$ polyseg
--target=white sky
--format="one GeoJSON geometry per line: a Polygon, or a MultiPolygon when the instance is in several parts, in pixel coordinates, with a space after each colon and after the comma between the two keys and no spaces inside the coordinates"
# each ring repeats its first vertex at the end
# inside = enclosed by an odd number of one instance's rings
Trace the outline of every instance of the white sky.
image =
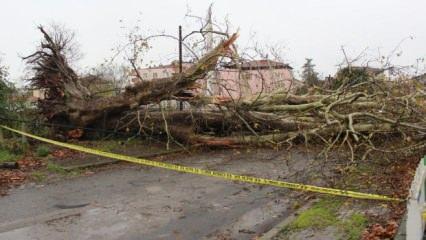
{"type": "MultiPolygon", "coordinates": [[[[249,39],[254,31],[256,35],[256,40],[265,44],[278,44],[285,46],[284,59],[298,71],[304,62],[305,57],[313,58],[319,72],[324,75],[333,74],[337,64],[343,60],[340,47],[344,45],[349,55],[355,56],[368,46],[368,56],[377,57],[379,48],[382,54],[388,54],[403,39],[413,35],[413,40],[404,41],[401,48],[404,53],[394,61],[398,64],[406,65],[415,63],[417,58],[426,57],[426,0],[270,0],[214,0],[214,19],[222,20],[227,14],[234,29],[240,28],[239,45],[245,46],[253,40],[249,39]]],[[[94,66],[112,55],[111,48],[124,41],[124,35],[127,30],[121,28],[123,25],[130,28],[136,25],[138,19],[142,20],[139,26],[149,32],[156,33],[162,31],[176,35],[178,25],[182,24],[188,30],[184,17],[188,5],[194,14],[204,16],[210,0],[188,0],[184,1],[170,0],[75,0],[71,1],[59,0],[2,0],[0,7],[0,51],[3,62],[10,67],[11,77],[15,81],[24,74],[24,65],[19,56],[32,53],[41,36],[35,27],[40,24],[47,24],[53,21],[62,24],[76,31],[76,39],[80,43],[84,58],[78,63],[81,68],[94,66]]],[[[164,40],[154,44],[153,61],[165,61],[166,57],[176,53],[176,43],[171,40],[164,40]]]]}

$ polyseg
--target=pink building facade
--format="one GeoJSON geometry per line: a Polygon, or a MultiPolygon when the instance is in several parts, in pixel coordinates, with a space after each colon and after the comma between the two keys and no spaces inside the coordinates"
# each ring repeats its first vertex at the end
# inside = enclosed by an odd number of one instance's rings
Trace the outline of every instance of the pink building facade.
{"type": "MultiPolygon", "coordinates": [[[[178,62],[172,62],[171,64],[167,65],[162,65],[151,67],[140,69],[138,69],[139,75],[136,74],[136,72],[131,73],[131,84],[135,84],[139,81],[142,81],[138,78],[141,77],[143,82],[144,81],[150,81],[154,79],[170,77],[174,74],[179,72],[179,66],[178,62]]],[[[188,68],[192,66],[192,64],[190,63],[183,63],[182,65],[183,71],[188,68]]]]}
{"type": "Polygon", "coordinates": [[[237,99],[245,97],[248,97],[262,93],[269,93],[278,90],[287,90],[291,87],[294,80],[292,69],[288,64],[267,60],[258,60],[254,61],[249,61],[238,64],[226,65],[215,73],[212,81],[215,86],[213,88],[213,95],[215,95],[237,99]]]}
{"type": "MultiPolygon", "coordinates": [[[[254,61],[246,61],[240,64],[230,64],[224,65],[214,72],[210,73],[206,79],[201,79],[200,83],[203,87],[203,93],[207,95],[226,97],[230,97],[236,99],[253,96],[262,93],[269,93],[278,90],[288,90],[294,82],[292,67],[287,64],[269,60],[256,60],[254,61]]],[[[135,72],[132,76],[131,81],[133,84],[140,80],[139,77],[141,77],[143,81],[169,77],[173,74],[178,73],[179,69],[177,61],[169,65],[146,68],[139,70],[139,76],[135,72]]],[[[190,67],[192,63],[183,63],[184,70],[190,67]]]]}

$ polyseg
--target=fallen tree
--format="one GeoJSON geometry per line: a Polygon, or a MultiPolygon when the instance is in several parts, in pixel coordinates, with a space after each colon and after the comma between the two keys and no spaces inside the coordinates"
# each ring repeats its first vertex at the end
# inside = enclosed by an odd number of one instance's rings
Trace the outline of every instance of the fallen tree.
{"type": "Polygon", "coordinates": [[[177,140],[195,144],[214,146],[237,146],[250,144],[255,145],[290,146],[294,143],[312,141],[327,146],[323,151],[328,151],[343,144],[349,148],[354,153],[359,150],[367,154],[371,151],[424,151],[426,139],[425,110],[425,92],[421,89],[412,89],[413,84],[410,80],[393,82],[372,80],[360,84],[332,91],[324,91],[320,89],[315,93],[302,96],[298,96],[282,92],[278,92],[236,102],[229,100],[202,97],[203,100],[194,98],[195,103],[200,101],[213,103],[212,109],[205,109],[167,112],[164,117],[159,111],[145,107],[127,116],[120,126],[127,127],[133,125],[150,134],[167,132],[177,140]],[[381,150],[376,145],[399,136],[398,144],[394,149],[381,150]]]}
{"type": "Polygon", "coordinates": [[[424,86],[409,79],[387,80],[368,76],[359,81],[350,77],[341,81],[339,86],[327,89],[316,87],[310,88],[307,94],[297,95],[286,90],[279,90],[272,93],[261,93],[248,98],[236,99],[189,94],[186,90],[198,87],[196,81],[205,78],[208,73],[216,68],[219,58],[229,55],[231,46],[237,38],[236,34],[222,41],[212,50],[199,59],[193,66],[182,73],[166,78],[143,81],[127,88],[120,95],[104,97],[92,94],[82,83],[88,77],[79,77],[68,64],[64,51],[70,42],[60,34],[52,36],[39,26],[44,38],[37,52],[25,58],[33,68],[34,76],[29,80],[32,87],[46,89],[46,98],[39,101],[40,111],[50,123],[70,123],[78,129],[99,124],[107,118],[103,124],[106,128],[121,131],[132,131],[142,135],[159,135],[180,143],[205,146],[228,147],[247,145],[291,146],[298,142],[313,142],[324,145],[323,153],[326,157],[329,151],[343,146],[349,149],[353,160],[356,154],[365,159],[371,151],[387,152],[404,151],[425,151],[426,137],[426,95],[424,86]],[[186,99],[192,107],[183,111],[164,109],[160,104],[161,100],[186,99]],[[380,145],[389,138],[396,139],[397,144],[390,149],[380,149],[380,145]]]}
{"type": "Polygon", "coordinates": [[[67,59],[64,53],[70,40],[64,36],[62,32],[57,32],[52,38],[40,25],[39,29],[42,33],[44,38],[39,48],[35,53],[24,58],[32,67],[35,75],[29,80],[33,88],[46,89],[46,98],[39,102],[39,107],[44,115],[51,121],[59,120],[63,121],[66,120],[78,126],[86,126],[95,123],[103,114],[107,114],[112,117],[125,111],[136,108],[140,105],[144,105],[178,97],[182,91],[191,87],[195,84],[196,80],[203,79],[209,71],[214,69],[219,58],[225,55],[237,37],[236,33],[228,39],[223,41],[215,48],[200,59],[190,68],[180,74],[176,74],[167,78],[157,79],[154,81],[142,81],[132,86],[128,86],[124,92],[118,96],[102,97],[97,97],[92,93],[82,84],[83,78],[79,78],[72,68],[68,64],[67,59]]]}

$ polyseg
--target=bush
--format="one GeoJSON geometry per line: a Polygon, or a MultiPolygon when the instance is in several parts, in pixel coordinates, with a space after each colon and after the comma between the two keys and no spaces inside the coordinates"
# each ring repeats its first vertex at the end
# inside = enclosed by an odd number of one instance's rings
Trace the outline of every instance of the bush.
{"type": "Polygon", "coordinates": [[[28,144],[21,142],[23,141],[19,138],[9,138],[3,142],[0,147],[6,150],[15,155],[19,155],[23,154],[27,151],[28,147],[28,144]]]}
{"type": "Polygon", "coordinates": [[[36,151],[36,155],[39,157],[44,157],[48,156],[50,152],[50,148],[46,147],[48,146],[41,145],[37,147],[36,151]]]}
{"type": "Polygon", "coordinates": [[[5,162],[13,162],[19,159],[20,156],[16,154],[12,153],[12,152],[5,148],[0,147],[0,163],[5,162]]]}
{"type": "MultiPolygon", "coordinates": [[[[32,94],[31,90],[18,89],[13,83],[9,81],[8,76],[8,67],[3,66],[0,58],[0,124],[3,124],[13,128],[21,129],[24,123],[31,123],[24,127],[26,128],[34,126],[34,124],[30,124],[36,122],[38,116],[37,112],[29,98],[32,94]]],[[[15,136],[8,131],[4,132],[4,137],[10,137],[15,136]]],[[[37,130],[41,127],[36,126],[34,130],[37,130]]],[[[32,130],[34,129],[27,129],[32,130]]]]}

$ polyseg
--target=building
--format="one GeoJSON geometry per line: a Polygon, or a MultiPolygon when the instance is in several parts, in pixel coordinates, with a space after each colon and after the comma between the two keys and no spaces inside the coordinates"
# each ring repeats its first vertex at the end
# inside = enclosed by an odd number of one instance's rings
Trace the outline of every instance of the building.
{"type": "MultiPolygon", "coordinates": [[[[293,68],[287,64],[275,61],[267,60],[255,60],[251,61],[245,61],[240,63],[224,64],[215,71],[209,74],[208,79],[201,79],[200,83],[203,87],[203,94],[216,96],[229,97],[236,99],[252,96],[261,93],[269,93],[280,89],[285,90],[289,89],[295,81],[292,70],[293,68]]],[[[135,85],[142,77],[142,81],[148,81],[161,78],[169,77],[179,72],[179,66],[177,62],[173,62],[170,64],[146,68],[138,70],[139,75],[134,71],[132,74],[131,83],[135,85]]],[[[183,70],[192,66],[192,63],[185,62],[183,65],[183,70]]]]}
{"type": "MultiPolygon", "coordinates": [[[[138,82],[140,82],[142,77],[142,81],[149,81],[155,79],[171,77],[174,74],[179,72],[179,64],[177,61],[173,61],[171,64],[167,65],[162,65],[150,67],[146,68],[138,69],[139,77],[136,71],[132,71],[131,76],[131,84],[134,84],[138,82]]],[[[192,63],[184,62],[182,66],[183,71],[188,68],[192,66],[192,63]]]]}
{"type": "Polygon", "coordinates": [[[216,72],[215,81],[216,86],[213,95],[229,97],[236,99],[243,97],[247,97],[261,93],[268,93],[282,89],[283,90],[288,90],[294,81],[294,78],[292,70],[293,68],[287,64],[269,60],[255,60],[251,61],[245,61],[239,64],[230,64],[224,65],[216,72]]]}

